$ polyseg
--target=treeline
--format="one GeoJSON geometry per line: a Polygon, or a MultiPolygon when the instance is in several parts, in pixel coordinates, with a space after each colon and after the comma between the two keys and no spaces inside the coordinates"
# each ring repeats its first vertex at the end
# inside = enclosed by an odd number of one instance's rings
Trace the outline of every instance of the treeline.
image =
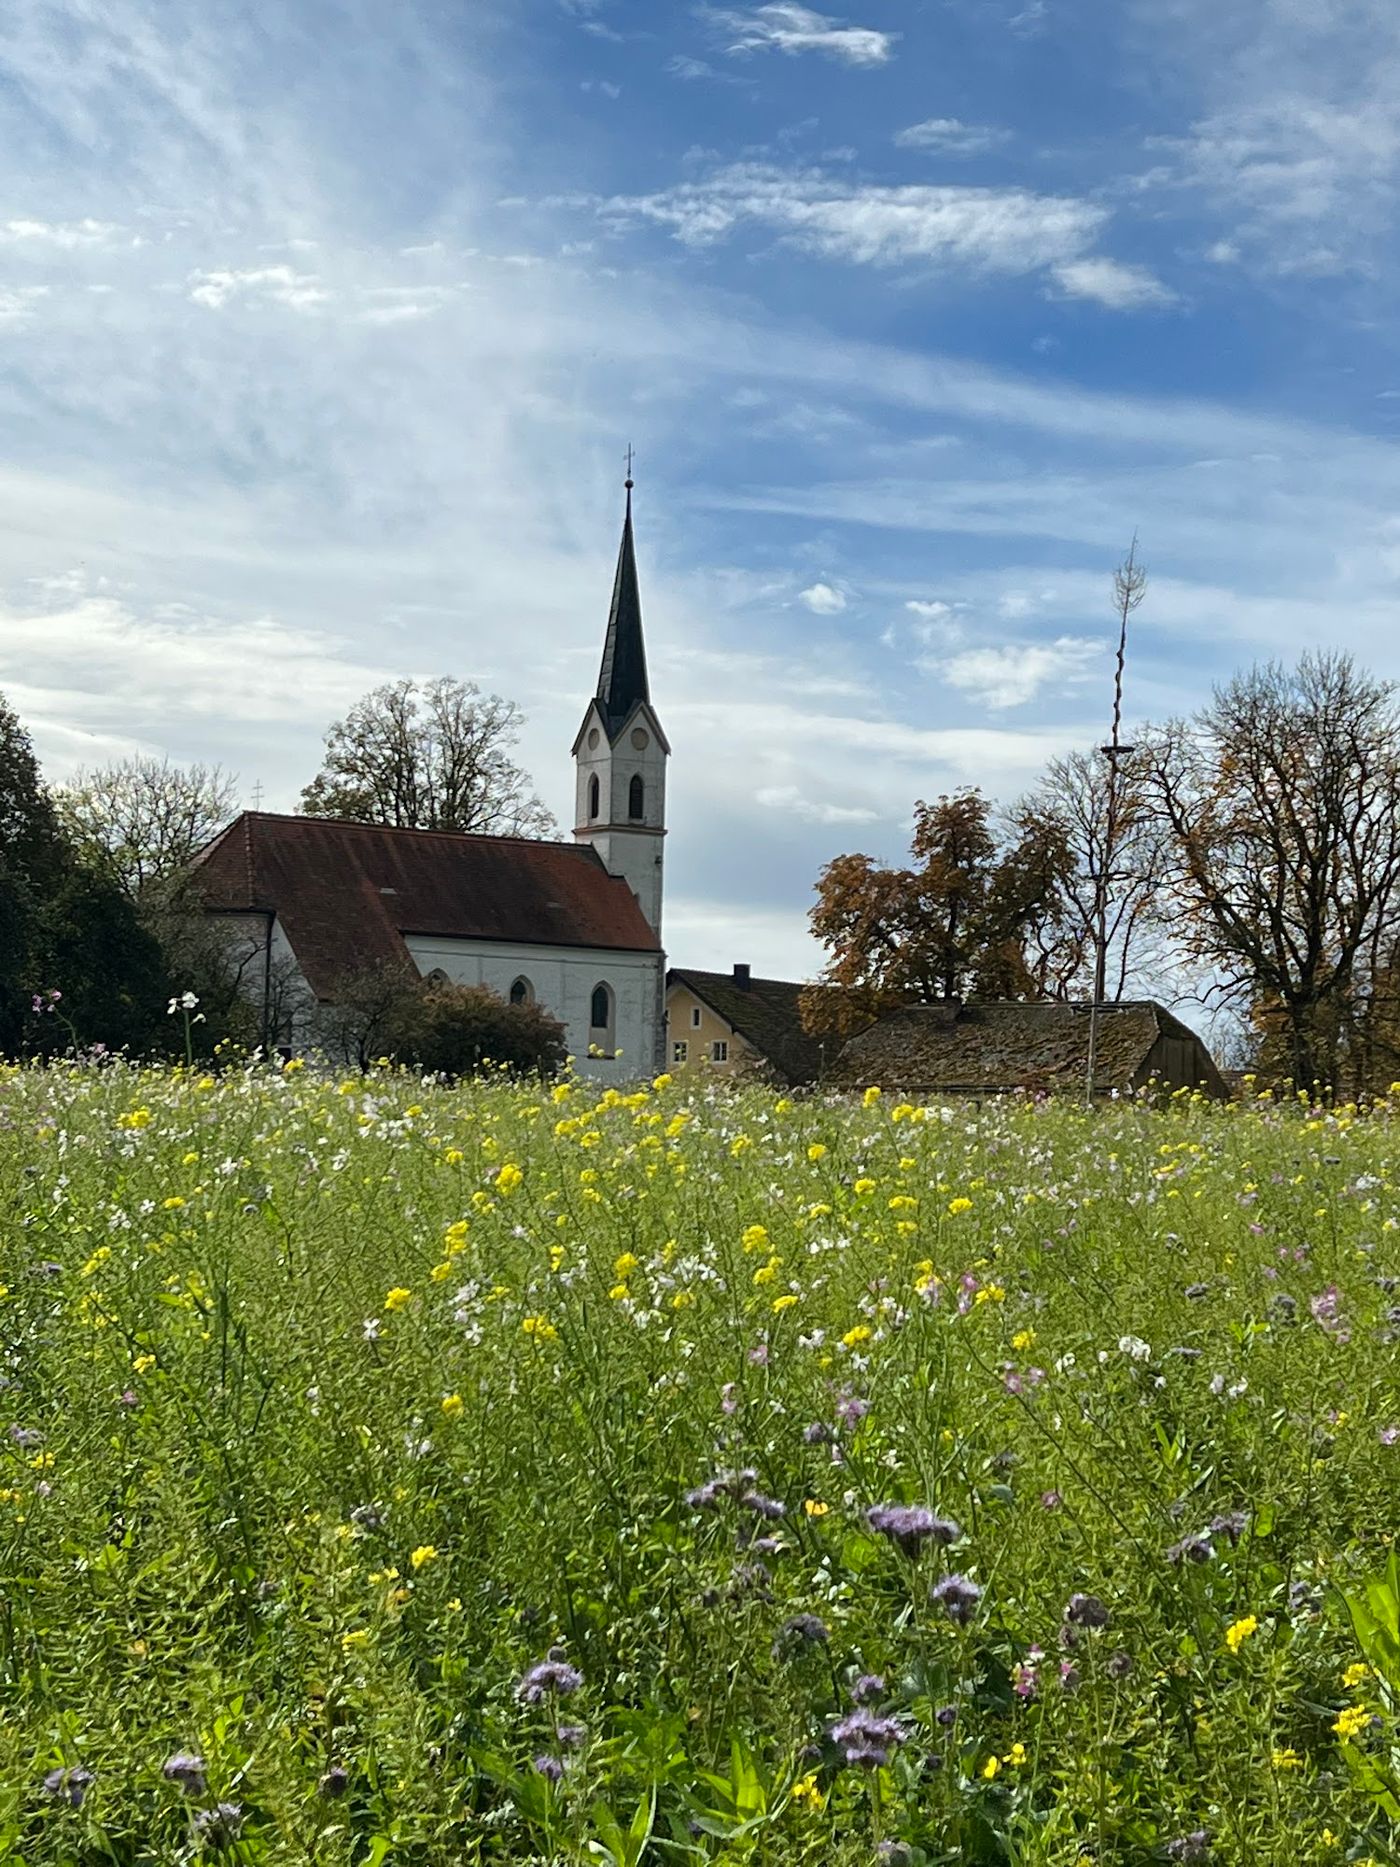
{"type": "Polygon", "coordinates": [[[1226,1013],[1225,1061],[1256,1070],[1263,1079],[1355,1095],[1382,1090],[1400,1074],[1400,711],[1395,684],[1372,677],[1345,655],[1310,653],[1290,668],[1271,661],[1232,677],[1196,715],[1143,730],[1131,745],[1058,757],[1026,796],[1000,812],[975,788],[917,805],[909,861],[893,868],[860,854],[839,856],[822,871],[810,924],[831,958],[803,1006],[812,1029],[850,1031],[896,1004],[944,998],[1008,997],[1074,1000],[1196,996],[1204,1010],[1226,1013]]]}

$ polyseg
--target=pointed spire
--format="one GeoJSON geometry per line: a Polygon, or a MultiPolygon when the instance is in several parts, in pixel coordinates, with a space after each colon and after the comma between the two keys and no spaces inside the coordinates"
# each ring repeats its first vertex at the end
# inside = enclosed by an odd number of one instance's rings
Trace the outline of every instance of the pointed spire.
{"type": "Polygon", "coordinates": [[[596,695],[611,739],[615,737],[638,701],[649,701],[649,694],[638,579],[633,538],[631,452],[629,447],[625,521],[617,564],[609,621],[596,695]]]}

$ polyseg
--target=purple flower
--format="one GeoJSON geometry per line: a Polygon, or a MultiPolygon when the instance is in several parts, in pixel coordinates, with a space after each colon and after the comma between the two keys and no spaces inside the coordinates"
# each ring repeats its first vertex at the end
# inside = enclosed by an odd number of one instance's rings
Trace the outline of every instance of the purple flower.
{"type": "Polygon", "coordinates": [[[1064,1610],[1064,1621],[1082,1627],[1100,1629],[1107,1626],[1110,1618],[1108,1609],[1101,1599],[1092,1595],[1076,1592],[1071,1597],[1064,1610]]]}
{"type": "Polygon", "coordinates": [[[883,1676],[876,1674],[863,1674],[856,1679],[851,1689],[852,1701],[857,1705],[864,1705],[878,1701],[884,1697],[886,1692],[886,1682],[883,1676]]]}
{"type": "Polygon", "coordinates": [[[1238,1544],[1248,1524],[1248,1517],[1243,1511],[1234,1510],[1216,1515],[1207,1527],[1211,1537],[1225,1537],[1233,1547],[1238,1544]]]}
{"type": "Polygon", "coordinates": [[[242,1828],[244,1817],[240,1806],[230,1802],[220,1802],[196,1812],[193,1823],[196,1834],[202,1844],[217,1851],[232,1847],[237,1840],[242,1828]]]}
{"type": "Polygon", "coordinates": [[[756,1490],[751,1490],[744,1493],[740,1500],[741,1505],[767,1520],[774,1521],[782,1518],[786,1513],[786,1508],[783,1503],[756,1490]]]}
{"type": "Polygon", "coordinates": [[[1379,1443],[1383,1446],[1390,1447],[1400,1441],[1400,1425],[1391,1424],[1379,1429],[1378,1434],[1379,1443]]]}
{"type": "Polygon", "coordinates": [[[1201,1531],[1184,1537],[1166,1551],[1166,1559],[1175,1566],[1179,1566],[1184,1562],[1203,1564],[1213,1559],[1216,1553],[1209,1532],[1201,1531]]]}
{"type": "Polygon", "coordinates": [[[162,1773],[166,1780],[177,1784],[186,1795],[201,1797],[206,1793],[205,1762],[198,1754],[178,1752],[167,1758],[162,1767],[162,1773]]]}
{"type": "Polygon", "coordinates": [[[865,1708],[857,1708],[830,1728],[830,1738],[840,1749],[847,1764],[867,1768],[880,1767],[888,1763],[891,1750],[901,1741],[902,1734],[896,1720],[880,1716],[865,1708]]]}
{"type": "Polygon", "coordinates": [[[1059,1509],[1063,1502],[1061,1493],[1056,1490],[1047,1490],[1041,1494],[1040,1502],[1043,1508],[1048,1511],[1054,1511],[1059,1509]]]}
{"type": "Polygon", "coordinates": [[[773,1644],[773,1649],[775,1656],[814,1645],[826,1643],[829,1638],[829,1632],[824,1622],[817,1616],[805,1612],[789,1618],[784,1622],[773,1644]]]}
{"type": "Polygon", "coordinates": [[[1034,1697],[1038,1686],[1038,1672],[1034,1665],[1018,1661],[1011,1669],[1012,1690],[1022,1701],[1028,1701],[1034,1697]]]}
{"type": "Polygon", "coordinates": [[[560,1723],[555,1732],[560,1745],[569,1749],[579,1749],[588,1737],[586,1727],[580,1724],[568,1723],[560,1723]]]}
{"type": "Polygon", "coordinates": [[[58,1768],[48,1773],[43,1780],[43,1788],[52,1798],[66,1800],[74,1810],[81,1807],[87,1791],[95,1779],[91,1771],[82,1766],[73,1766],[66,1768],[58,1768]]]}
{"type": "Polygon", "coordinates": [[[13,1422],[8,1429],[8,1436],[19,1450],[31,1450],[43,1445],[44,1435],[37,1429],[25,1427],[13,1422]]]}
{"type": "Polygon", "coordinates": [[[945,1545],[955,1542],[961,1534],[960,1528],[954,1521],[937,1518],[928,1507],[919,1505],[882,1504],[870,1508],[866,1514],[868,1524],[873,1530],[890,1538],[907,1557],[917,1557],[926,1538],[945,1545]]]}
{"type": "Polygon", "coordinates": [[[1133,1670],[1133,1661],[1131,1655],[1122,1649],[1111,1654],[1106,1664],[1106,1670],[1110,1678],[1120,1680],[1129,1676],[1133,1670]]]}
{"type": "Polygon", "coordinates": [[[538,1705],[550,1697],[568,1697],[583,1685],[582,1673],[561,1658],[550,1657],[530,1668],[517,1684],[517,1696],[527,1704],[538,1705]]]}
{"type": "Polygon", "coordinates": [[[737,1411],[739,1403],[736,1397],[736,1383],[729,1382],[724,1384],[721,1390],[721,1411],[727,1415],[732,1415],[737,1411]]]}
{"type": "Polygon", "coordinates": [[[1168,1843],[1166,1851],[1168,1859],[1175,1863],[1198,1863],[1206,1861],[1209,1855],[1209,1835],[1207,1831],[1200,1829],[1174,1839],[1168,1843]]]}
{"type": "Polygon", "coordinates": [[[824,1423],[819,1422],[807,1425],[802,1435],[804,1444],[811,1446],[816,1446],[830,1443],[834,1437],[832,1428],[824,1423]]]}
{"type": "Polygon", "coordinates": [[[337,1799],[346,1792],[349,1782],[349,1772],[344,1765],[333,1765],[321,1777],[318,1786],[321,1794],[329,1799],[337,1799]]]}
{"type": "Polygon", "coordinates": [[[849,1426],[857,1424],[870,1411],[870,1403],[866,1400],[849,1394],[841,1396],[837,1401],[835,1408],[836,1415],[841,1424],[849,1426]]]}
{"type": "Polygon", "coordinates": [[[1078,1669],[1071,1660],[1065,1659],[1060,1662],[1060,1681],[1062,1689],[1068,1693],[1072,1693],[1078,1690],[1081,1682],[1081,1676],[1078,1669]]]}
{"type": "Polygon", "coordinates": [[[958,1716],[958,1707],[954,1704],[947,1704],[937,1709],[935,1713],[935,1721],[940,1727],[950,1728],[956,1724],[958,1716]]]}
{"type": "Polygon", "coordinates": [[[1311,1299],[1309,1307],[1313,1318],[1338,1344],[1344,1344],[1350,1340],[1350,1332],[1342,1322],[1340,1307],[1340,1293],[1335,1285],[1329,1285],[1325,1290],[1311,1299]]]}
{"type": "Polygon", "coordinates": [[[564,1763],[556,1756],[546,1753],[535,1757],[531,1766],[535,1773],[551,1783],[559,1783],[564,1772],[564,1763]]]}
{"type": "Polygon", "coordinates": [[[941,1578],[931,1590],[931,1599],[945,1610],[951,1619],[959,1625],[966,1625],[971,1619],[982,1594],[980,1586],[961,1574],[951,1573],[941,1578]]]}
{"type": "Polygon", "coordinates": [[[721,1501],[728,1495],[728,1485],[720,1478],[715,1477],[685,1493],[685,1503],[695,1511],[717,1509],[721,1501]]]}

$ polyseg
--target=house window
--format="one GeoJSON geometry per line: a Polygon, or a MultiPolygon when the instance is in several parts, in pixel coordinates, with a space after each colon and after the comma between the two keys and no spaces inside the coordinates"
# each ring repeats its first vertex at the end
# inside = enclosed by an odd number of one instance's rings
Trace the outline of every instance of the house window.
{"type": "Polygon", "coordinates": [[[590,1026],[589,1039],[590,1047],[611,1057],[615,1049],[615,1033],[614,1029],[615,997],[610,987],[601,981],[592,991],[590,1005],[590,1026]]]}
{"type": "Polygon", "coordinates": [[[728,1062],[728,1047],[727,1040],[714,1040],[711,1045],[711,1061],[718,1063],[728,1062]]]}
{"type": "Polygon", "coordinates": [[[531,1004],[536,1000],[533,986],[529,979],[519,975],[511,985],[509,993],[509,1002],[513,1005],[522,1005],[531,1004]]]}
{"type": "Polygon", "coordinates": [[[588,817],[591,822],[598,819],[600,807],[600,783],[597,773],[590,776],[588,784],[588,817]]]}
{"type": "Polygon", "coordinates": [[[640,821],[644,818],[644,784],[641,775],[634,775],[630,780],[628,810],[629,820],[640,821]]]}
{"type": "Polygon", "coordinates": [[[691,1024],[692,1028],[697,1029],[701,1026],[702,1018],[702,1013],[700,1007],[693,1007],[691,1014],[691,1024]]]}
{"type": "Polygon", "coordinates": [[[679,1040],[673,1043],[672,1052],[672,1061],[676,1064],[685,1064],[688,1060],[689,1045],[687,1040],[679,1040]]]}

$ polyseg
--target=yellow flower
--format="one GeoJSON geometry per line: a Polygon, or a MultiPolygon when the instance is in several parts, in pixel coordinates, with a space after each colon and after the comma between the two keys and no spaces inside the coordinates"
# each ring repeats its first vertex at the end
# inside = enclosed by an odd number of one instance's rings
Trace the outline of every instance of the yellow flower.
{"type": "Polygon", "coordinates": [[[1249,1615],[1233,1623],[1226,1631],[1225,1637],[1226,1643],[1232,1653],[1237,1653],[1244,1642],[1256,1632],[1259,1624],[1256,1616],[1249,1615]]]}
{"type": "Polygon", "coordinates": [[[543,1341],[552,1341],[558,1338],[558,1329],[544,1317],[536,1315],[524,1317],[521,1327],[524,1334],[543,1341]]]}
{"type": "Polygon", "coordinates": [[[134,1373],[140,1376],[156,1365],[156,1357],[149,1353],[143,1353],[134,1359],[132,1365],[134,1373]]]}
{"type": "Polygon", "coordinates": [[[1034,1329],[1028,1328],[1020,1331],[1013,1336],[1011,1345],[1014,1350],[1021,1352],[1028,1350],[1035,1345],[1036,1337],[1034,1329]]]}
{"type": "Polygon", "coordinates": [[[348,1632],[342,1636],[341,1641],[342,1649],[348,1652],[367,1645],[370,1637],[368,1630],[361,1629],[348,1632]]]}
{"type": "Polygon", "coordinates": [[[460,1164],[464,1157],[463,1150],[454,1147],[445,1150],[443,1157],[445,1163],[452,1168],[460,1164]]]}
{"type": "Polygon", "coordinates": [[[495,1177],[495,1185],[502,1194],[509,1194],[523,1183],[524,1175],[521,1169],[513,1163],[508,1162],[501,1167],[495,1177]]]}
{"type": "Polygon", "coordinates": [[[1003,1762],[1010,1766],[1017,1767],[1024,1765],[1027,1759],[1027,1752],[1023,1743],[1016,1741],[1012,1746],[1008,1754],[1003,1758],[1003,1762]]]}
{"type": "Polygon", "coordinates": [[[394,1287],[388,1291],[384,1300],[384,1309],[389,1313],[394,1313],[406,1307],[412,1301],[412,1292],[406,1287],[394,1287]]]}
{"type": "Polygon", "coordinates": [[[874,1191],[876,1186],[876,1181],[868,1177],[861,1177],[854,1182],[853,1190],[858,1195],[866,1195],[874,1191]]]}
{"type": "Polygon", "coordinates": [[[948,1203],[947,1211],[952,1216],[957,1216],[972,1209],[973,1203],[970,1199],[964,1196],[957,1196],[948,1203]]]}
{"type": "Polygon", "coordinates": [[[417,1547],[413,1552],[410,1559],[412,1568],[416,1572],[437,1558],[439,1552],[435,1546],[425,1545],[417,1547]]]}
{"type": "Polygon", "coordinates": [[[1353,1705],[1341,1711],[1331,1728],[1336,1735],[1344,1741],[1349,1741],[1357,1736],[1369,1726],[1371,1715],[1364,1705],[1353,1705]]]}
{"type": "Polygon", "coordinates": [[[869,1326],[863,1324],[855,1326],[842,1337],[842,1344],[849,1349],[855,1347],[871,1338],[872,1331],[869,1326]]]}
{"type": "Polygon", "coordinates": [[[164,1210],[172,1210],[183,1208],[186,1203],[182,1196],[173,1196],[162,1201],[164,1210]]]}
{"type": "Polygon", "coordinates": [[[673,1078],[670,1073],[662,1073],[653,1080],[653,1088],[659,1092],[663,1092],[672,1086],[673,1078]]]}
{"type": "Polygon", "coordinates": [[[909,1195],[900,1194],[891,1197],[888,1203],[888,1209],[892,1211],[901,1211],[917,1209],[918,1199],[909,1195]]]}
{"type": "Polygon", "coordinates": [[[1303,1767],[1303,1761],[1298,1752],[1290,1747],[1274,1748],[1271,1755],[1271,1761],[1274,1768],[1281,1771],[1297,1770],[1303,1767]]]}
{"type": "Polygon", "coordinates": [[[821,1792],[818,1787],[816,1774],[812,1773],[800,1779],[793,1785],[790,1795],[793,1802],[800,1806],[821,1807],[823,1800],[821,1792]]]}
{"type": "Polygon", "coordinates": [[[443,1415],[448,1418],[458,1418],[464,1410],[464,1403],[460,1394],[455,1392],[444,1396],[440,1404],[443,1415]]]}
{"type": "Polygon", "coordinates": [[[640,1260],[629,1251],[621,1254],[615,1259],[613,1267],[615,1275],[619,1278],[625,1278],[640,1268],[640,1260]]]}
{"type": "Polygon", "coordinates": [[[1359,1685],[1370,1676],[1370,1669],[1368,1665],[1362,1662],[1355,1662],[1346,1668],[1341,1678],[1341,1682],[1344,1688],[1352,1689],[1359,1685]]]}
{"type": "Polygon", "coordinates": [[[755,1285],[764,1285],[775,1281],[782,1267],[782,1260],[774,1254],[753,1275],[753,1281],[755,1285]]]}
{"type": "Polygon", "coordinates": [[[671,1301],[671,1306],[674,1311],[679,1311],[694,1306],[697,1298],[692,1290],[681,1290],[675,1294],[671,1301]]]}
{"type": "Polygon", "coordinates": [[[628,1285],[624,1282],[618,1282],[609,1289],[609,1300],[619,1301],[628,1299],[631,1295],[628,1285]]]}
{"type": "Polygon", "coordinates": [[[824,1158],[828,1151],[827,1146],[822,1143],[812,1143],[807,1150],[807,1159],[812,1162],[817,1162],[824,1158]]]}
{"type": "Polygon", "coordinates": [[[745,1228],[741,1236],[741,1243],[745,1253],[751,1253],[765,1247],[768,1242],[768,1231],[762,1224],[752,1224],[745,1228]]]}
{"type": "Polygon", "coordinates": [[[782,1314],[788,1309],[796,1305],[799,1299],[796,1294],[787,1293],[780,1296],[773,1301],[772,1308],[775,1313],[782,1314]]]}
{"type": "Polygon", "coordinates": [[[882,1092],[878,1086],[872,1085],[865,1090],[862,1100],[863,1106],[868,1109],[876,1105],[880,1099],[882,1092]]]}
{"type": "Polygon", "coordinates": [[[994,1754],[988,1758],[981,1771],[982,1778],[989,1781],[995,1778],[1001,1766],[1001,1760],[994,1754]]]}

